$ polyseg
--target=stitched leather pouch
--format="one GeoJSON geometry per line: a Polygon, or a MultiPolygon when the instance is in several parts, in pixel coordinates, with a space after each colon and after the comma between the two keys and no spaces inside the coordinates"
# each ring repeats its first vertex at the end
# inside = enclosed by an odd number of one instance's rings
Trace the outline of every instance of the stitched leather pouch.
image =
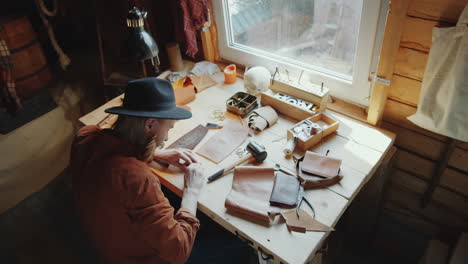
{"type": "Polygon", "coordinates": [[[306,173],[325,178],[330,178],[334,177],[338,175],[341,163],[341,160],[332,158],[309,151],[307,151],[304,157],[302,164],[301,170],[306,173]]]}
{"type": "Polygon", "coordinates": [[[277,171],[270,200],[271,205],[283,206],[292,207],[296,206],[300,188],[300,184],[299,180],[295,177],[294,177],[277,171]]]}

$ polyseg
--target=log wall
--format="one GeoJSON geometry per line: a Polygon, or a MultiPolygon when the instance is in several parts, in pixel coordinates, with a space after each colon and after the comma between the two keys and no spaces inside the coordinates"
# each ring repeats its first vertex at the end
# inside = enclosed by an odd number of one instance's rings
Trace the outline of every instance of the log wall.
{"type": "Polygon", "coordinates": [[[414,113],[417,108],[421,86],[429,51],[431,46],[432,28],[454,26],[468,0],[406,0],[410,2],[403,24],[398,53],[395,60],[393,75],[384,112],[382,127],[397,134],[396,145],[398,149],[396,155],[384,206],[384,210],[417,230],[452,241],[456,238],[459,232],[468,230],[468,143],[459,143],[449,159],[449,164],[434,192],[432,200],[427,208],[422,209],[419,204],[421,198],[436,167],[437,161],[441,159],[448,139],[413,125],[406,117],[414,113]]]}

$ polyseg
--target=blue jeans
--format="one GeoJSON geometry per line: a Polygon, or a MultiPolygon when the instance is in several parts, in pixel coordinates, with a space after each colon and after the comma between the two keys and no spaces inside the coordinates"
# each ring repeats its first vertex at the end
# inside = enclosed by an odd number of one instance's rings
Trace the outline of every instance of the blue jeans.
{"type": "MultiPolygon", "coordinates": [[[[201,227],[197,234],[193,249],[191,255],[186,263],[191,264],[223,263],[224,264],[235,263],[256,264],[258,263],[258,259],[256,251],[237,237],[226,230],[203,213],[199,211],[197,213],[197,217],[200,221],[201,227]]],[[[172,206],[177,210],[180,204],[181,199],[163,186],[162,189],[165,195],[169,200],[172,206]]]]}

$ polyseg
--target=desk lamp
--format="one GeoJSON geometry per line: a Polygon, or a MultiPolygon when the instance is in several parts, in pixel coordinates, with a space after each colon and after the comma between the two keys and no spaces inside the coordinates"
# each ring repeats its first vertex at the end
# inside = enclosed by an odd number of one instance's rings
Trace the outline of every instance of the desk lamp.
{"type": "Polygon", "coordinates": [[[134,5],[129,12],[126,21],[129,34],[123,46],[121,53],[126,57],[137,60],[141,61],[145,77],[147,76],[144,61],[150,59],[155,71],[155,75],[159,74],[159,59],[158,55],[159,51],[158,47],[155,41],[150,34],[146,31],[144,26],[147,15],[147,11],[141,11],[134,5]],[[156,64],[154,59],[156,58],[156,64]]]}

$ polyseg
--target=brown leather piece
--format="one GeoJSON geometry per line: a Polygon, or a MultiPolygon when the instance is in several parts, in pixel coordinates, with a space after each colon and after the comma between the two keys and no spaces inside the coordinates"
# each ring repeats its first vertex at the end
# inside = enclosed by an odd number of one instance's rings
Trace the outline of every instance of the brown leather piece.
{"type": "Polygon", "coordinates": [[[310,189],[323,188],[339,183],[343,177],[344,176],[337,175],[334,177],[330,178],[326,178],[320,177],[310,174],[307,173],[302,170],[302,166],[303,162],[302,161],[298,161],[296,168],[296,172],[299,179],[304,189],[310,189]]]}
{"type": "Polygon", "coordinates": [[[239,120],[227,118],[224,127],[208,140],[204,145],[200,147],[197,153],[207,158],[216,163],[218,163],[225,159],[228,155],[242,144],[248,135],[248,128],[243,125],[239,120]]]}
{"type": "Polygon", "coordinates": [[[308,150],[305,154],[302,165],[302,171],[311,174],[327,178],[331,178],[338,175],[341,163],[341,160],[322,155],[309,151],[308,150]]]}
{"type": "Polygon", "coordinates": [[[277,172],[276,175],[273,188],[270,199],[270,203],[271,205],[291,207],[295,207],[297,203],[300,188],[300,184],[299,180],[295,177],[285,174],[281,172],[277,172]]]}
{"type": "Polygon", "coordinates": [[[269,223],[270,219],[269,215],[273,210],[270,206],[269,200],[271,195],[274,181],[275,172],[273,168],[269,168],[249,166],[243,166],[241,167],[236,167],[234,171],[234,176],[232,185],[232,189],[225,201],[225,207],[230,210],[255,218],[263,222],[269,223]]]}
{"type": "Polygon", "coordinates": [[[292,231],[304,233],[307,231],[314,231],[325,232],[334,231],[334,229],[316,220],[306,212],[300,208],[299,213],[299,218],[297,217],[295,209],[280,213],[285,220],[289,231],[292,231]]]}
{"type": "Polygon", "coordinates": [[[199,125],[178,139],[166,148],[166,149],[179,148],[184,148],[192,150],[195,148],[206,135],[208,131],[208,128],[204,126],[200,125],[199,125]]]}

